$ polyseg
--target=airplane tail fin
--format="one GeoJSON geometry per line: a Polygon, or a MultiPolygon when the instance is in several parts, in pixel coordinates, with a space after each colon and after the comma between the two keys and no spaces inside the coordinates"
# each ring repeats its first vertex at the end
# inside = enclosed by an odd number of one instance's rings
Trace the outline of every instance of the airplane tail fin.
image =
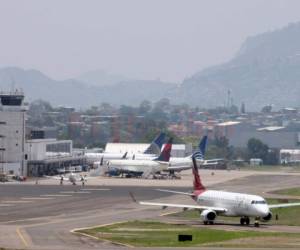
{"type": "Polygon", "coordinates": [[[126,159],[128,152],[125,152],[121,159],[126,159]]]}
{"type": "Polygon", "coordinates": [[[198,150],[194,152],[192,157],[196,159],[197,160],[203,160],[205,155],[207,142],[207,135],[205,135],[201,140],[198,147],[198,150]]]}
{"type": "Polygon", "coordinates": [[[161,149],[164,142],[165,142],[165,138],[166,134],[162,132],[151,142],[151,143],[148,148],[144,151],[144,154],[154,154],[159,155],[161,153],[161,149]]]}
{"type": "Polygon", "coordinates": [[[169,162],[170,159],[172,146],[173,138],[170,138],[168,142],[165,145],[163,149],[158,158],[154,159],[157,161],[160,161],[169,162]]]}
{"type": "Polygon", "coordinates": [[[196,164],[196,159],[193,157],[192,156],[193,166],[192,170],[194,177],[193,187],[194,189],[194,193],[199,193],[200,191],[200,193],[206,190],[206,189],[202,183],[200,177],[198,170],[197,163],[196,164]]]}

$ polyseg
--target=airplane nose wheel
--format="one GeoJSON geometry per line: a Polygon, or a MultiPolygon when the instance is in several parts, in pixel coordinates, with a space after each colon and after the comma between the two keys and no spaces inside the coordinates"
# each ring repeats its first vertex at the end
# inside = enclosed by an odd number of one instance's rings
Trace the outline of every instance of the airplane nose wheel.
{"type": "Polygon", "coordinates": [[[259,222],[259,218],[255,218],[254,226],[257,227],[261,226],[260,225],[259,222]]]}

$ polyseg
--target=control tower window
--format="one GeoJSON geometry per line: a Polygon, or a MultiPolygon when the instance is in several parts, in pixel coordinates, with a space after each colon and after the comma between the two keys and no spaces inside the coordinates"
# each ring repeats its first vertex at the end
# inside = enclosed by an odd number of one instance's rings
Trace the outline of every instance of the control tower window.
{"type": "Polygon", "coordinates": [[[22,95],[4,95],[0,94],[1,102],[2,105],[5,106],[21,106],[22,104],[22,100],[23,102],[24,96],[22,95]]]}

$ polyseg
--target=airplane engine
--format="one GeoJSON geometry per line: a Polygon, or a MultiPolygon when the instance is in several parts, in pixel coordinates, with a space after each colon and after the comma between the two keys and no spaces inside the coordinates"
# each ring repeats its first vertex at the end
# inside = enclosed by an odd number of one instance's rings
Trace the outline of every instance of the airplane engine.
{"type": "Polygon", "coordinates": [[[215,211],[211,210],[204,210],[200,213],[202,214],[200,215],[204,223],[211,222],[213,222],[215,219],[217,215],[215,211]]]}
{"type": "Polygon", "coordinates": [[[262,218],[263,221],[267,221],[271,220],[272,216],[272,214],[273,213],[269,212],[268,215],[262,218]]]}

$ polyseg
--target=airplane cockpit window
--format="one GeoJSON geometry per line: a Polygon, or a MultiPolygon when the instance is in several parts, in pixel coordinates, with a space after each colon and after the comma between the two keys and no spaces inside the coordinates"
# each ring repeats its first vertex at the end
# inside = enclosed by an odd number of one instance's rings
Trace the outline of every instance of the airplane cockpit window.
{"type": "Polygon", "coordinates": [[[266,204],[266,201],[264,200],[257,201],[253,200],[252,202],[251,200],[251,204],[266,204]]]}

